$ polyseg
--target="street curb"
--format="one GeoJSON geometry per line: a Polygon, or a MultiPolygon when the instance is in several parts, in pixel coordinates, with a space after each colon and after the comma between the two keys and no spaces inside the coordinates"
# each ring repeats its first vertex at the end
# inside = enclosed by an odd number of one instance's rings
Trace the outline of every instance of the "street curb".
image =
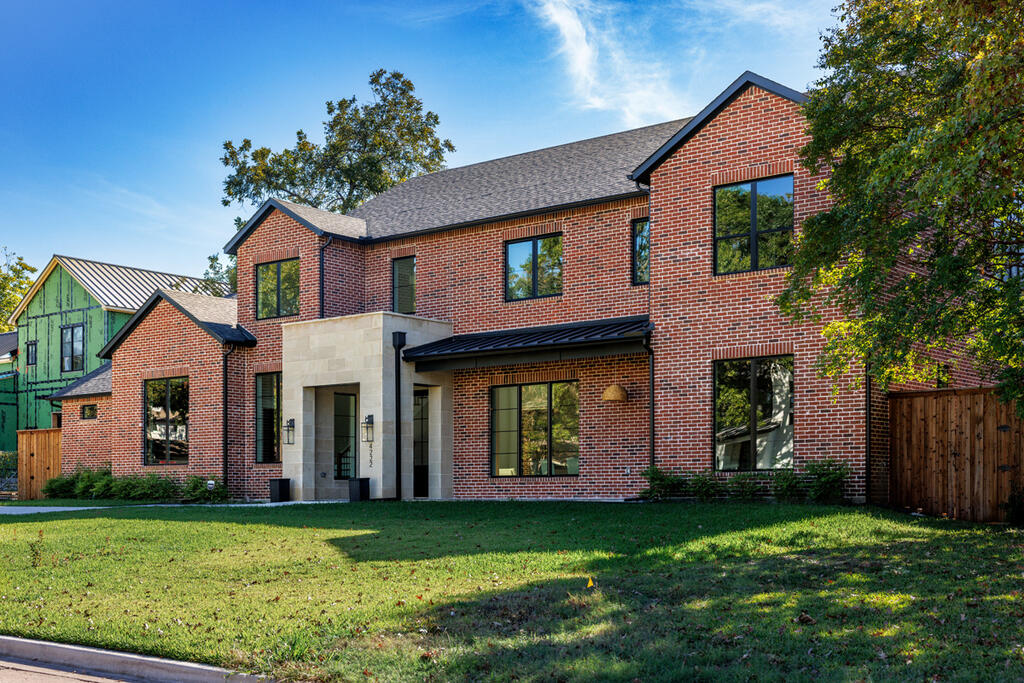
{"type": "Polygon", "coordinates": [[[0,636],[0,657],[9,657],[41,664],[48,664],[88,671],[92,673],[131,677],[159,683],[269,683],[271,679],[261,676],[233,672],[219,667],[82,646],[5,636],[0,636]]]}

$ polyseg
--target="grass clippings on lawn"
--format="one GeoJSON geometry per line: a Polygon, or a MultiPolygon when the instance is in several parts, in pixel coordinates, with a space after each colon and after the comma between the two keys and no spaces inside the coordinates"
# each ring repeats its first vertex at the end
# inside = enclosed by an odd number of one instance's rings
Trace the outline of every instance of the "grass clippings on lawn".
{"type": "Polygon", "coordinates": [[[772,504],[372,503],[261,508],[125,508],[0,519],[0,632],[126,650],[305,679],[667,680],[694,679],[818,681],[844,679],[1024,680],[1024,538],[1017,531],[917,518],[867,509],[772,504]]]}

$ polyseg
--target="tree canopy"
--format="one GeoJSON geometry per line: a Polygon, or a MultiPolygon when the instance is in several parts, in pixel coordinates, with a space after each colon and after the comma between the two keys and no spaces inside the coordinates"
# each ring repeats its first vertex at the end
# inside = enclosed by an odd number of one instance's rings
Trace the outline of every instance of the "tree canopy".
{"type": "Polygon", "coordinates": [[[18,256],[4,247],[0,247],[0,332],[5,332],[13,330],[15,326],[8,324],[8,319],[21,300],[31,287],[33,283],[32,275],[37,269],[26,262],[22,257],[18,256]]]}
{"type": "Polygon", "coordinates": [[[847,316],[825,325],[826,345],[818,368],[835,379],[864,362],[883,386],[912,379],[936,379],[936,362],[959,340],[1000,386],[1002,397],[1024,399],[1024,106],[1024,7],[1014,0],[846,0],[839,6],[840,24],[826,34],[819,65],[827,74],[815,85],[804,108],[812,140],[801,152],[806,168],[832,170],[825,185],[835,203],[831,209],[804,221],[787,288],[778,301],[783,311],[799,320],[819,315],[825,306],[836,306],[847,316]]]}

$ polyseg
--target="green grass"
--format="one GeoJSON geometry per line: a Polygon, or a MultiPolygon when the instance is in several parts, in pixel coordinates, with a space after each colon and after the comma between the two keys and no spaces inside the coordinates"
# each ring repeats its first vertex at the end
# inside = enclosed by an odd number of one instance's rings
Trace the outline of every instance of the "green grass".
{"type": "Polygon", "coordinates": [[[187,659],[295,678],[354,680],[710,680],[1022,680],[1024,670],[1024,534],[1006,529],[915,518],[871,509],[769,504],[372,503],[261,508],[127,508],[0,518],[0,632],[187,659]]]}

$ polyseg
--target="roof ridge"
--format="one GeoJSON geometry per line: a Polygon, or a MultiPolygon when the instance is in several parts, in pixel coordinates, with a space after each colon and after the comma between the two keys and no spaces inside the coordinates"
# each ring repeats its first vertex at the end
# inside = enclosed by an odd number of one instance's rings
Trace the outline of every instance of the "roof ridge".
{"type": "Polygon", "coordinates": [[[67,259],[100,265],[120,268],[124,268],[167,276],[197,280],[204,280],[202,276],[187,275],[134,266],[119,264],[80,257],[57,254],[53,254],[52,258],[63,259],[67,259]]]}

